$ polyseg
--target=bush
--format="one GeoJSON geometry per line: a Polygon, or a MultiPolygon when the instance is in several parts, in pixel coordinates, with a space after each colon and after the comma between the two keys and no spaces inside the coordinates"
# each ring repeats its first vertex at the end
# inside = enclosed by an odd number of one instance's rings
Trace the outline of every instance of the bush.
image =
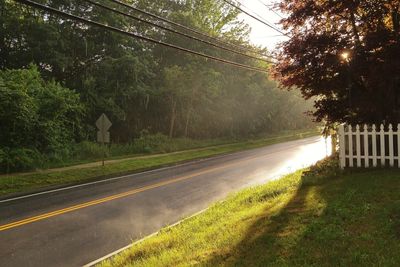
{"type": "Polygon", "coordinates": [[[331,155],[331,156],[317,162],[317,163],[310,167],[309,171],[305,171],[302,178],[303,184],[308,185],[312,185],[319,184],[327,179],[332,179],[338,176],[343,173],[339,166],[339,154],[335,153],[331,155]]]}
{"type": "Polygon", "coordinates": [[[18,171],[30,169],[37,167],[42,167],[44,162],[61,160],[71,156],[71,145],[80,134],[81,130],[81,119],[84,108],[80,101],[79,94],[54,82],[48,82],[42,79],[39,72],[34,65],[28,69],[12,70],[0,70],[0,124],[2,128],[0,132],[0,147],[2,147],[0,172],[9,170],[18,171]]]}
{"type": "Polygon", "coordinates": [[[0,171],[6,173],[16,171],[20,171],[29,170],[41,165],[45,161],[45,157],[39,152],[37,150],[21,148],[12,149],[8,148],[0,149],[0,171]]]}
{"type": "Polygon", "coordinates": [[[43,153],[51,152],[67,143],[71,143],[75,135],[81,127],[80,119],[83,109],[80,103],[78,94],[53,82],[47,82],[42,79],[37,69],[33,66],[29,69],[0,71],[0,123],[7,131],[0,131],[0,144],[6,146],[17,148],[30,148],[37,149],[43,153]]]}
{"type": "Polygon", "coordinates": [[[98,159],[103,157],[104,156],[109,156],[109,150],[107,146],[87,141],[85,141],[75,145],[74,152],[74,158],[79,159],[98,159]]]}
{"type": "Polygon", "coordinates": [[[154,135],[143,135],[139,138],[133,141],[134,145],[138,151],[137,152],[141,153],[162,152],[167,152],[169,151],[165,151],[162,147],[163,145],[171,143],[171,139],[168,137],[160,133],[158,133],[154,135]]]}

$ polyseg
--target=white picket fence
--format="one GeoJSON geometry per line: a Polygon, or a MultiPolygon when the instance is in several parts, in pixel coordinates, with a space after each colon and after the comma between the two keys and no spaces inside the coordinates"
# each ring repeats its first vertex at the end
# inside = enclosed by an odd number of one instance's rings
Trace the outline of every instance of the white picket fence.
{"type": "Polygon", "coordinates": [[[395,132],[391,123],[385,130],[385,126],[381,124],[379,128],[374,125],[364,125],[362,131],[360,130],[360,126],[353,127],[350,125],[343,124],[339,126],[339,155],[341,168],[350,167],[366,167],[389,166],[394,167],[396,162],[396,166],[400,168],[400,124],[396,125],[398,126],[395,132]]]}

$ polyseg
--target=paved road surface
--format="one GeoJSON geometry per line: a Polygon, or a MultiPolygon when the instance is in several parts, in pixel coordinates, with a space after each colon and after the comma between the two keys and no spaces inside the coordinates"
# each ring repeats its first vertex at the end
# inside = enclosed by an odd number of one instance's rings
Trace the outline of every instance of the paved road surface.
{"type": "Polygon", "coordinates": [[[324,157],[327,153],[325,141],[318,136],[301,140],[289,142],[189,163],[178,166],[156,170],[105,181],[12,200],[0,201],[0,266],[80,266],[105,255],[130,243],[131,241],[147,235],[166,225],[171,224],[206,207],[211,203],[221,199],[231,192],[276,178],[281,175],[309,165],[324,157]]]}

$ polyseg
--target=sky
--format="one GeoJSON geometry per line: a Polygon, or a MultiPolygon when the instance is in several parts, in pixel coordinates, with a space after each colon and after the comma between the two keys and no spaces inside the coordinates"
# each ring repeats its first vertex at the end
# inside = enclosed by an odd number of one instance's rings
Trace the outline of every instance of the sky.
{"type": "MultiPolygon", "coordinates": [[[[250,40],[252,43],[266,47],[271,51],[273,50],[278,43],[282,41],[287,40],[287,37],[281,36],[276,36],[281,34],[245,14],[242,13],[239,18],[243,20],[250,25],[251,29],[250,40]]],[[[278,0],[239,0],[235,1],[242,4],[241,8],[245,10],[254,15],[254,12],[270,24],[271,24],[280,29],[281,29],[280,25],[277,25],[281,18],[281,17],[271,11],[265,5],[261,4],[264,3],[269,6],[276,2],[278,0]]]]}

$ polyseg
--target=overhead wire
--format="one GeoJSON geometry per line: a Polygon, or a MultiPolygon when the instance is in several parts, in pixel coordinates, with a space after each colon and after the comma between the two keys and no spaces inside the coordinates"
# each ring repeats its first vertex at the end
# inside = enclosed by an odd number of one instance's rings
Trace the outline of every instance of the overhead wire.
{"type": "MultiPolygon", "coordinates": [[[[239,5],[247,9],[249,13],[251,10],[251,14],[252,13],[256,16],[261,20],[265,22],[265,23],[269,25],[273,25],[273,23],[270,22],[257,13],[247,6],[239,1],[240,0],[236,0],[239,5]]],[[[273,29],[278,29],[277,27],[273,26],[275,28],[273,29]]],[[[232,0],[228,0],[230,1],[232,0]]]]}
{"type": "MultiPolygon", "coordinates": [[[[202,36],[202,37],[211,39],[218,43],[223,45],[230,46],[243,51],[247,51],[249,49],[240,45],[229,43],[218,38],[205,33],[182,24],[178,23],[166,18],[141,9],[118,0],[107,0],[109,1],[139,13],[148,16],[152,18],[163,22],[171,25],[185,30],[198,35],[202,36]]],[[[254,53],[263,56],[270,56],[260,53],[251,51],[254,53]]]]}
{"type": "MultiPolygon", "coordinates": [[[[267,23],[267,24],[272,25],[274,24],[270,22],[254,11],[251,12],[260,19],[267,23]]],[[[251,9],[245,5],[243,4],[240,5],[246,8],[246,9],[251,11],[251,9]]],[[[278,27],[274,26],[274,29],[277,30],[281,31],[278,27]]],[[[276,15],[276,12],[269,8],[269,10],[275,13],[276,15]]],[[[261,0],[258,1],[261,3],[262,3],[261,0]]],[[[264,4],[267,8],[268,8],[268,7],[264,4]]]]}
{"type": "Polygon", "coordinates": [[[265,6],[265,7],[278,16],[282,19],[284,19],[284,17],[268,5],[261,0],[258,0],[259,2],[265,6]]]}
{"type": "Polygon", "coordinates": [[[275,27],[261,19],[257,17],[246,11],[239,6],[233,3],[229,0],[221,0],[224,2],[237,9],[243,13],[260,22],[261,23],[274,30],[285,36],[289,37],[289,35],[287,34],[275,27]]]}
{"type": "Polygon", "coordinates": [[[191,35],[184,33],[178,31],[146,20],[140,18],[108,6],[99,3],[95,1],[89,0],[83,0],[91,4],[123,16],[128,17],[137,21],[148,24],[166,31],[172,32],[172,33],[183,36],[187,38],[201,42],[211,46],[243,56],[253,59],[263,61],[267,63],[273,63],[272,61],[261,58],[254,56],[238,51],[219,45],[206,40],[201,39],[191,35]]]}
{"type": "Polygon", "coordinates": [[[99,22],[91,20],[56,9],[49,6],[45,5],[29,0],[15,0],[16,2],[51,13],[53,13],[72,20],[78,21],[87,25],[91,25],[128,36],[156,44],[175,49],[180,51],[199,56],[219,62],[250,70],[266,73],[269,72],[265,69],[251,66],[220,58],[209,55],[171,44],[151,38],[130,32],[125,31],[121,29],[111,26],[109,26],[99,22]]]}

